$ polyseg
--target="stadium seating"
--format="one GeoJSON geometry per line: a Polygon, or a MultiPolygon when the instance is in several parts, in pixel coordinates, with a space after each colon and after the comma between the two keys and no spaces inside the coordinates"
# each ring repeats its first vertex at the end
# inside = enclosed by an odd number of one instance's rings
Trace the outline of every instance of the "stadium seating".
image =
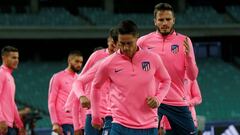
{"type": "MultiPolygon", "coordinates": [[[[140,26],[153,26],[153,17],[152,13],[112,13],[104,10],[100,8],[88,7],[79,7],[79,16],[73,16],[67,11],[63,8],[44,7],[46,8],[41,8],[40,12],[35,14],[27,13],[16,13],[14,12],[9,14],[1,13],[0,11],[0,26],[59,26],[84,26],[89,25],[106,26],[110,26],[115,25],[124,19],[130,19],[136,22],[140,26]]],[[[229,20],[225,19],[224,15],[218,13],[213,7],[209,6],[188,6],[185,11],[180,13],[176,13],[176,25],[184,26],[191,25],[221,25],[226,24],[239,23],[240,19],[239,10],[240,10],[239,6],[228,6],[227,9],[228,14],[233,17],[233,20],[229,20]]]]}
{"type": "Polygon", "coordinates": [[[84,20],[79,17],[76,17],[72,15],[63,8],[42,8],[39,13],[34,14],[26,13],[12,13],[6,14],[0,13],[0,27],[1,25],[4,26],[52,26],[50,27],[57,26],[76,26],[87,25],[87,24],[84,20]]]}
{"type": "Polygon", "coordinates": [[[213,8],[209,6],[199,6],[195,7],[188,7],[186,11],[182,13],[177,13],[176,16],[176,24],[179,25],[213,25],[228,24],[226,23],[229,23],[224,20],[224,16],[216,12],[217,11],[213,8]]]}
{"type": "Polygon", "coordinates": [[[35,110],[35,109],[40,111],[43,115],[43,119],[41,120],[37,123],[37,127],[48,127],[50,123],[48,112],[48,103],[47,105],[48,97],[48,88],[50,79],[54,73],[64,69],[66,65],[65,66],[65,62],[48,62],[44,63],[44,62],[39,63],[33,62],[24,62],[26,63],[21,63],[18,69],[14,73],[17,91],[16,89],[16,99],[22,103],[29,106],[35,110]]]}
{"type": "MultiPolygon", "coordinates": [[[[117,24],[120,20],[127,19],[131,19],[138,23],[139,26],[149,26],[153,25],[153,15],[151,14],[140,14],[142,13],[134,14],[127,14],[119,13],[115,14],[102,10],[104,9],[98,8],[88,8],[82,7],[84,8],[79,8],[79,12],[85,17],[88,18],[91,23],[95,25],[112,25],[117,24]]],[[[196,7],[188,7],[186,11],[182,13],[177,13],[176,16],[176,24],[179,25],[210,25],[208,24],[217,25],[226,24],[231,23],[224,19],[224,16],[220,14],[213,8],[209,6],[200,6],[196,7]]]]}
{"type": "Polygon", "coordinates": [[[221,59],[210,59],[206,60],[198,60],[199,74],[199,75],[198,79],[202,94],[203,99],[203,103],[199,106],[197,107],[197,111],[199,115],[203,115],[207,117],[207,121],[209,121],[232,120],[240,118],[240,109],[238,106],[238,98],[236,95],[240,94],[239,90],[240,84],[240,71],[236,68],[233,66],[220,60],[221,59]]]}
{"type": "Polygon", "coordinates": [[[79,13],[89,20],[93,25],[98,25],[107,26],[111,25],[110,26],[118,24],[121,20],[128,19],[130,19],[134,21],[140,26],[146,26],[153,25],[153,21],[152,16],[151,14],[133,14],[135,13],[128,14],[124,14],[118,13],[120,14],[115,14],[102,10],[104,9],[98,8],[88,8],[82,7],[84,8],[79,8],[79,13]]]}
{"type": "Polygon", "coordinates": [[[226,9],[229,14],[236,20],[237,20],[238,23],[240,23],[240,6],[234,5],[230,6],[227,6],[226,9]]]}

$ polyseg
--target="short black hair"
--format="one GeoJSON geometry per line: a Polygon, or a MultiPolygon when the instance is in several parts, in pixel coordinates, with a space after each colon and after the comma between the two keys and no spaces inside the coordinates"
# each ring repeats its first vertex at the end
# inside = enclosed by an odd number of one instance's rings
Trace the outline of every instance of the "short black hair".
{"type": "Polygon", "coordinates": [[[78,50],[73,50],[72,52],[71,50],[68,56],[68,57],[73,56],[83,56],[81,52],[78,50]]]}
{"type": "Polygon", "coordinates": [[[118,34],[131,34],[135,36],[138,36],[139,34],[137,25],[131,20],[125,20],[121,22],[120,22],[117,27],[118,34]]]}
{"type": "Polygon", "coordinates": [[[172,12],[174,16],[174,11],[172,6],[170,4],[166,3],[160,3],[156,5],[155,4],[154,11],[154,18],[156,18],[157,12],[160,11],[165,10],[172,11],[172,12]]]}
{"type": "Polygon", "coordinates": [[[1,52],[1,56],[3,56],[11,52],[18,52],[18,49],[12,46],[6,46],[2,48],[1,52]]]}
{"type": "Polygon", "coordinates": [[[117,27],[114,27],[110,29],[109,32],[109,38],[110,36],[113,40],[115,44],[118,40],[118,32],[116,28],[117,27]]]}

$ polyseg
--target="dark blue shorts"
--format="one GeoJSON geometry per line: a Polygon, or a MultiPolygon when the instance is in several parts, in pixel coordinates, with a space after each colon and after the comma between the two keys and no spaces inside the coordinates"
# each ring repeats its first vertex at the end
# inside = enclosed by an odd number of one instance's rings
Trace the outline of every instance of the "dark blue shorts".
{"type": "Polygon", "coordinates": [[[157,128],[142,129],[138,129],[128,128],[122,125],[116,123],[112,123],[112,127],[110,135],[157,135],[158,133],[158,132],[157,128]]]}
{"type": "Polygon", "coordinates": [[[87,114],[86,119],[85,127],[84,132],[85,132],[84,135],[101,135],[102,134],[101,131],[100,131],[97,129],[91,126],[93,125],[91,123],[92,119],[92,115],[91,114],[87,114]]]}
{"type": "Polygon", "coordinates": [[[189,110],[188,106],[172,106],[164,104],[161,104],[158,110],[159,121],[161,121],[163,115],[165,115],[167,117],[172,129],[172,135],[196,135],[197,131],[194,125],[193,119],[192,118],[191,113],[189,110]]]}
{"type": "Polygon", "coordinates": [[[113,120],[112,116],[106,116],[104,120],[104,125],[102,133],[102,135],[110,135],[111,128],[112,126],[112,122],[113,120]]]}
{"type": "Polygon", "coordinates": [[[63,134],[65,135],[69,135],[70,132],[70,135],[74,135],[74,129],[72,124],[64,124],[62,125],[61,126],[63,130],[63,134]]]}

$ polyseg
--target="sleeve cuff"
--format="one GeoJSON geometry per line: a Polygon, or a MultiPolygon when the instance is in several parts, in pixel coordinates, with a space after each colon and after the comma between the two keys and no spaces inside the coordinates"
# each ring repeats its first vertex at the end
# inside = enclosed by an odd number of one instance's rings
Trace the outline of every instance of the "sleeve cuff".
{"type": "Polygon", "coordinates": [[[155,97],[155,98],[157,102],[158,107],[159,107],[162,101],[161,100],[161,99],[156,96],[155,97]]]}

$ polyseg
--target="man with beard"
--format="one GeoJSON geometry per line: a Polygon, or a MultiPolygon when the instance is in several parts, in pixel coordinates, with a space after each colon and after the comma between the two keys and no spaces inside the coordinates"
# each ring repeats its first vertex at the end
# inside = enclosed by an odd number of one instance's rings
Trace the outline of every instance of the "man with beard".
{"type": "Polygon", "coordinates": [[[164,99],[162,103],[158,109],[158,113],[160,120],[164,114],[167,117],[174,132],[174,135],[183,135],[196,134],[196,132],[191,114],[188,108],[188,104],[185,92],[184,91],[184,84],[185,74],[192,81],[196,80],[198,72],[198,67],[197,69],[194,53],[192,44],[190,39],[186,36],[176,32],[174,29],[175,20],[174,13],[172,6],[167,3],[160,3],[155,6],[154,11],[154,22],[156,29],[156,31],[148,34],[140,38],[137,43],[139,47],[149,50],[156,53],[160,55],[167,70],[171,78],[171,86],[169,92],[164,99]]]}
{"type": "Polygon", "coordinates": [[[64,70],[57,73],[53,75],[50,82],[49,89],[48,105],[51,121],[53,126],[52,128],[53,132],[55,132],[61,135],[69,135],[69,133],[72,135],[74,134],[73,123],[72,116],[70,112],[65,112],[64,110],[64,106],[66,102],[68,96],[71,90],[72,84],[77,77],[77,72],[79,72],[81,68],[83,62],[83,58],[81,53],[78,51],[71,51],[68,57],[68,67],[64,70]]]}

